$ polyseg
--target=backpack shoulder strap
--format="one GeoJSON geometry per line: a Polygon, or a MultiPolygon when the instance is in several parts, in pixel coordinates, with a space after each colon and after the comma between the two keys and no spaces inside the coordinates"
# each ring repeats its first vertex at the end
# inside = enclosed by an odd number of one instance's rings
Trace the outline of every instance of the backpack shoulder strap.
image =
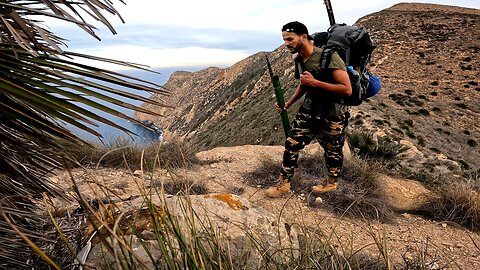
{"type": "Polygon", "coordinates": [[[294,60],[295,70],[295,77],[296,79],[300,79],[300,74],[304,72],[306,69],[304,61],[303,63],[303,58],[301,56],[297,56],[294,60]]]}
{"type": "Polygon", "coordinates": [[[329,66],[331,62],[331,58],[334,51],[333,49],[329,48],[324,48],[320,59],[320,63],[319,67],[322,69],[328,69],[329,66]]]}

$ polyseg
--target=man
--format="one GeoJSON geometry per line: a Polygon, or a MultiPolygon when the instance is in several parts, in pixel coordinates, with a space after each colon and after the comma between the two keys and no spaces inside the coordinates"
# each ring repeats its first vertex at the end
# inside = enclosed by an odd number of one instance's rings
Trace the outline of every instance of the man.
{"type": "MultiPolygon", "coordinates": [[[[296,21],[283,26],[282,33],[284,44],[292,54],[298,53],[295,62],[295,74],[300,83],[295,92],[285,104],[283,109],[287,109],[305,94],[305,98],[297,114],[288,137],[285,142],[285,150],[283,156],[283,162],[278,185],[267,189],[266,195],[270,197],[277,197],[289,193],[294,172],[298,162],[299,152],[315,138],[324,150],[325,163],[328,175],[323,184],[311,187],[313,193],[331,192],[337,188],[337,181],[343,165],[343,147],[345,139],[345,132],[350,115],[347,107],[341,104],[342,97],[350,96],[352,90],[348,74],[347,75],[345,64],[338,54],[334,53],[327,69],[323,70],[319,68],[323,49],[313,46],[306,25],[296,21]]],[[[276,110],[281,111],[277,103],[276,110]]]]}

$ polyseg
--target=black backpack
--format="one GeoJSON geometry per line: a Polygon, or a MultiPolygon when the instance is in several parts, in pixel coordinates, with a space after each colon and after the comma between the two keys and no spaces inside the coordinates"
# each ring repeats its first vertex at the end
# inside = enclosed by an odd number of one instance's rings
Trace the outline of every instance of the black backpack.
{"type": "Polygon", "coordinates": [[[376,46],[374,44],[366,28],[359,26],[349,26],[345,24],[334,24],[325,32],[316,33],[312,34],[313,41],[315,46],[323,48],[323,52],[321,57],[320,68],[324,69],[328,68],[331,60],[331,54],[336,51],[346,64],[352,87],[352,94],[348,97],[342,98],[341,103],[350,106],[355,106],[359,105],[366,99],[376,94],[380,89],[380,82],[378,78],[369,72],[367,68],[371,58],[372,53],[376,46]]]}

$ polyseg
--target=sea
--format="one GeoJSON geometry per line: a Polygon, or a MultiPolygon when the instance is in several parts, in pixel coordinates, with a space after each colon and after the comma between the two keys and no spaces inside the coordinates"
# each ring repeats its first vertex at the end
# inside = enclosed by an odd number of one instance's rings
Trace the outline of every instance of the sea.
{"type": "MultiPolygon", "coordinates": [[[[121,130],[106,124],[95,122],[98,126],[86,125],[101,134],[101,138],[71,125],[66,125],[74,134],[84,140],[95,143],[108,143],[114,140],[120,139],[128,141],[138,145],[146,145],[163,139],[163,132],[162,127],[155,126],[155,130],[148,129],[138,124],[104,112],[88,107],[88,109],[130,131],[132,133],[127,133],[121,130]]],[[[151,69],[157,73],[140,70],[128,70],[120,71],[120,73],[139,78],[163,86],[175,71],[188,71],[192,72],[197,71],[207,67],[172,67],[166,68],[151,69]]],[[[107,103],[94,98],[90,98],[117,110],[129,116],[133,116],[134,111],[107,103]]],[[[139,106],[142,102],[115,95],[114,97],[134,105],[139,106]]],[[[131,90],[130,88],[129,92],[149,98],[151,93],[143,91],[131,90]]],[[[117,87],[123,91],[128,90],[123,87],[117,87]]],[[[80,105],[87,109],[87,106],[80,104],[80,105]]],[[[110,93],[109,95],[113,97],[110,93]]]]}

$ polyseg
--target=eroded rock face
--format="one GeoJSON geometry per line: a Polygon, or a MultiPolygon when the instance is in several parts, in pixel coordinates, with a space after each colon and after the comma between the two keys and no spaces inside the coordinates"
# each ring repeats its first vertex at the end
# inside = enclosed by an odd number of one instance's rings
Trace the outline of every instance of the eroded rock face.
{"type": "MultiPolygon", "coordinates": [[[[163,253],[167,250],[171,257],[171,252],[177,252],[180,256],[182,248],[177,240],[181,238],[187,243],[187,252],[198,252],[203,248],[211,261],[203,263],[218,262],[218,249],[222,250],[223,254],[228,254],[235,270],[241,267],[247,269],[259,269],[273,262],[280,264],[298,256],[299,248],[297,231],[288,224],[284,220],[251,203],[247,199],[231,194],[208,194],[210,195],[173,196],[161,198],[157,196],[151,197],[151,204],[155,207],[156,225],[153,221],[143,198],[138,198],[120,207],[132,214],[127,215],[136,226],[139,232],[134,233],[127,229],[125,236],[118,240],[108,237],[107,242],[114,244],[119,261],[126,261],[124,253],[120,252],[122,245],[118,242],[125,241],[131,248],[135,267],[143,265],[150,269],[161,266],[167,267],[163,253]],[[162,251],[161,245],[167,243],[171,243],[171,247],[167,247],[162,251]],[[179,237],[172,232],[172,228],[179,229],[179,237]],[[164,233],[156,233],[156,229],[164,233]],[[158,241],[157,235],[162,235],[158,241]],[[266,258],[273,261],[268,262],[266,258]]],[[[107,269],[115,266],[116,262],[114,255],[108,250],[104,244],[100,243],[92,248],[87,264],[100,269],[107,269]]]]}

